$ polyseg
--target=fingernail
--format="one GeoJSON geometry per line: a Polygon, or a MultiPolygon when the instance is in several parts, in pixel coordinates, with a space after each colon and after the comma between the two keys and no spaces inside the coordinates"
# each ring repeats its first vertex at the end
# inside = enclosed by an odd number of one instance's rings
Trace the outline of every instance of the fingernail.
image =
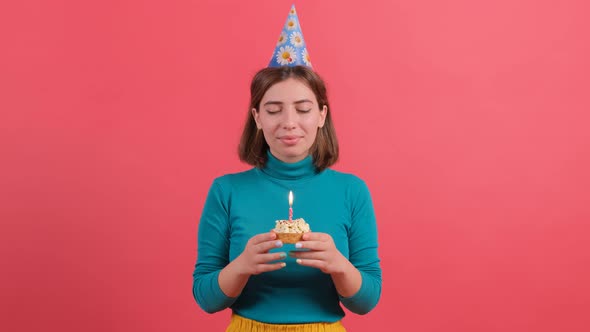
{"type": "Polygon", "coordinates": [[[281,243],[283,242],[279,240],[275,242],[275,246],[277,247],[281,247],[283,243],[281,243]]]}
{"type": "Polygon", "coordinates": [[[297,248],[302,248],[302,244],[300,243],[296,243],[295,246],[297,248]]]}
{"type": "Polygon", "coordinates": [[[283,262],[282,264],[281,262],[281,267],[285,267],[286,265],[287,264],[283,262]]]}
{"type": "Polygon", "coordinates": [[[296,263],[301,264],[301,259],[296,259],[296,263]]]}
{"type": "Polygon", "coordinates": [[[285,258],[286,256],[287,255],[283,252],[282,252],[279,254],[280,258],[285,258]]]}

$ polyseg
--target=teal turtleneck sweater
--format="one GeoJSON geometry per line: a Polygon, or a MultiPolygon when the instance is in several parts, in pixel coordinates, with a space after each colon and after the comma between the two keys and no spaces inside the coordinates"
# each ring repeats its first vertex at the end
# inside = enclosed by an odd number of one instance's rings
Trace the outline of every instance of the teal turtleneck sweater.
{"type": "MultiPolygon", "coordinates": [[[[311,156],[297,163],[284,163],[268,153],[269,160],[263,169],[255,168],[241,173],[225,175],[214,180],[203,208],[198,233],[198,255],[193,277],[193,296],[204,311],[211,313],[230,307],[238,315],[261,322],[280,324],[321,322],[336,322],[344,316],[340,303],[353,312],[364,315],[378,303],[381,291],[381,270],[377,250],[377,233],[375,216],[369,191],[364,182],[356,176],[327,169],[321,172],[316,172],[311,156]],[[360,290],[353,296],[346,298],[339,296],[330,276],[317,269],[298,265],[292,257],[285,258],[286,266],[280,270],[251,276],[241,294],[236,298],[227,297],[220,288],[218,278],[220,271],[243,251],[247,241],[256,234],[267,232],[275,227],[275,220],[288,218],[288,194],[291,189],[294,195],[293,218],[305,218],[313,231],[331,234],[337,248],[361,272],[362,282],[360,290]]],[[[295,249],[294,245],[286,244],[281,248],[270,250],[287,252],[295,249]]]]}

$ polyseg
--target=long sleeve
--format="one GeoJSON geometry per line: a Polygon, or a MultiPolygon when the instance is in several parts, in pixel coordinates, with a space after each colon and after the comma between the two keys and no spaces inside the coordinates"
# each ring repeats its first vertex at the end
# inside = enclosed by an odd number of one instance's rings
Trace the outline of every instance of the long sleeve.
{"type": "Polygon", "coordinates": [[[202,213],[198,229],[197,260],[193,276],[193,294],[196,301],[203,310],[209,313],[213,313],[224,309],[230,306],[235,302],[236,298],[232,298],[225,295],[219,286],[218,277],[220,272],[229,262],[229,206],[228,208],[229,197],[225,197],[220,184],[216,179],[213,183],[209,191],[202,213]]]}
{"type": "Polygon", "coordinates": [[[355,295],[345,298],[340,296],[340,301],[346,308],[355,313],[360,314],[365,314],[372,310],[377,304],[380,298],[381,292],[382,277],[380,265],[380,261],[378,257],[378,241],[376,220],[370,193],[366,185],[362,180],[359,179],[349,190],[348,198],[350,201],[352,220],[349,232],[349,260],[360,272],[362,279],[361,287],[355,295]]]}

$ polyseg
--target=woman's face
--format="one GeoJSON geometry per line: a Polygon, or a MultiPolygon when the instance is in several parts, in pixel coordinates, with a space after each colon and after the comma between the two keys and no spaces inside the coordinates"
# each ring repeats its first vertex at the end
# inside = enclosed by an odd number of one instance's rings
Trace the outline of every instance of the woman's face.
{"type": "Polygon", "coordinates": [[[262,130],[266,141],[272,154],[281,161],[291,163],[299,161],[307,157],[316,137],[318,129],[324,125],[326,115],[328,110],[326,106],[320,108],[313,91],[297,79],[289,78],[270,87],[263,96],[259,108],[259,113],[253,108],[252,113],[258,128],[262,130]]]}

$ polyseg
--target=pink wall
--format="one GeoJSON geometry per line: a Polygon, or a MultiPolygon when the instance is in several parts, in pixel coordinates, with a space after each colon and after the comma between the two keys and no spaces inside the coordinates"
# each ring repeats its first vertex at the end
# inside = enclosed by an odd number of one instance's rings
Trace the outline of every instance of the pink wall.
{"type": "MultiPolygon", "coordinates": [[[[590,193],[589,6],[587,1],[500,0],[496,1],[386,1],[360,2],[300,0],[296,4],[313,63],[329,84],[333,112],[342,147],[342,158],[335,168],[364,177],[373,193],[379,226],[384,283],[382,301],[367,317],[349,316],[344,320],[350,331],[538,331],[589,331],[590,296],[590,193]]],[[[208,316],[199,310],[191,295],[197,224],[208,186],[215,176],[247,168],[238,162],[235,151],[248,100],[248,84],[253,72],[266,65],[291,1],[115,1],[13,1],[2,4],[0,12],[0,243],[2,255],[0,313],[3,331],[221,331],[228,321],[228,312],[208,316]]]]}

